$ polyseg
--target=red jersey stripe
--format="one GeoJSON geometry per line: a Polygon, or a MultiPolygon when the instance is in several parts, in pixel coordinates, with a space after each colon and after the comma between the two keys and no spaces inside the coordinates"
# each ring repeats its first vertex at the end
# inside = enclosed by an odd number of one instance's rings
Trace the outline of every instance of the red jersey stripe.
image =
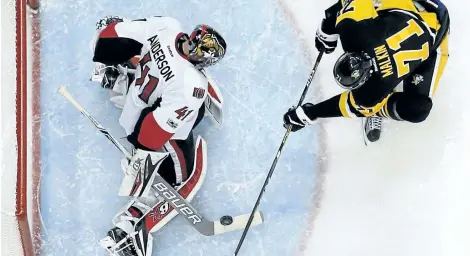
{"type": "Polygon", "coordinates": [[[170,133],[162,129],[158,124],[153,116],[153,113],[150,113],[145,116],[141,126],[139,134],[137,139],[139,143],[148,148],[153,150],[157,150],[161,149],[166,142],[173,136],[173,133],[170,133]]]}

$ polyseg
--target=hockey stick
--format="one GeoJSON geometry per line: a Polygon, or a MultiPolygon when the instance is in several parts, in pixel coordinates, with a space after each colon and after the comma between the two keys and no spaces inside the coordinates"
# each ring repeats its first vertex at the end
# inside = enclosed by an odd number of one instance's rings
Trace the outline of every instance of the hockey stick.
{"type": "Polygon", "coordinates": [[[58,90],[65,98],[81,112],[84,116],[88,118],[101,133],[105,136],[124,154],[126,158],[130,160],[132,156],[123,145],[110,134],[97,120],[90,115],[88,111],[81,106],[65,88],[65,87],[61,86],[58,90]]]}
{"type": "MultiPolygon", "coordinates": [[[[166,181],[157,173],[156,178],[156,184],[153,186],[162,199],[170,204],[180,214],[199,232],[204,235],[210,236],[243,229],[247,222],[249,214],[240,215],[235,217],[229,216],[223,216],[217,221],[212,221],[205,218],[190,204],[166,181]]],[[[121,143],[114,138],[109,132],[80,105],[66,89],[62,86],[58,90],[61,94],[95,125],[95,127],[99,130],[130,160],[132,156],[121,143]]],[[[258,211],[254,213],[254,225],[260,225],[263,221],[262,213],[258,211]]]]}
{"type": "MultiPolygon", "coordinates": [[[[156,183],[154,186],[158,194],[175,209],[181,214],[202,234],[206,236],[211,236],[242,229],[244,228],[250,215],[246,214],[233,217],[231,216],[224,216],[220,218],[220,221],[210,221],[204,218],[201,214],[196,211],[196,209],[180,196],[178,192],[164,180],[161,176],[157,175],[156,178],[156,183]]],[[[257,210],[254,223],[258,225],[264,221],[261,213],[257,210]]]]}
{"type": "MultiPolygon", "coordinates": [[[[292,129],[292,125],[289,125],[278,150],[274,160],[272,164],[263,186],[260,192],[257,200],[254,206],[252,211],[239,242],[235,251],[234,256],[237,256],[244,241],[248,231],[254,219],[255,214],[258,208],[262,197],[274,171],[288,137],[292,129]]],[[[320,51],[313,68],[308,79],[299,101],[296,107],[300,107],[305,97],[313,79],[319,64],[324,52],[320,51]]]]}

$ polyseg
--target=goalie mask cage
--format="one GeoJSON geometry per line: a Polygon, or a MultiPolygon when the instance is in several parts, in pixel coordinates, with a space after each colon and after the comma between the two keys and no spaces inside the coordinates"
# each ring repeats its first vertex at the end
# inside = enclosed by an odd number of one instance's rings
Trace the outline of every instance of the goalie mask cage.
{"type": "Polygon", "coordinates": [[[30,256],[34,255],[33,251],[31,230],[28,219],[28,200],[32,201],[28,196],[28,168],[27,155],[28,147],[27,138],[28,130],[27,106],[28,108],[27,95],[28,84],[27,79],[27,17],[27,3],[35,10],[39,5],[38,0],[1,0],[1,20],[2,34],[1,38],[2,46],[1,60],[2,64],[1,74],[2,106],[2,135],[1,192],[1,256],[30,256]]]}

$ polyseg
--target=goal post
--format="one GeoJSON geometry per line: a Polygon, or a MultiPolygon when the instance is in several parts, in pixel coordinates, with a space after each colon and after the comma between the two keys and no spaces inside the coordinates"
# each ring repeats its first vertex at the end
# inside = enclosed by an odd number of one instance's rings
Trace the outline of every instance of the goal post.
{"type": "MultiPolygon", "coordinates": [[[[1,65],[2,63],[1,75],[2,79],[1,92],[2,143],[1,178],[1,255],[10,256],[33,255],[30,227],[28,223],[27,200],[27,179],[28,175],[26,158],[28,149],[27,142],[27,70],[26,61],[27,57],[26,24],[26,8],[27,0],[1,0],[1,14],[2,34],[1,38],[2,52],[1,65]]],[[[37,0],[31,2],[37,3],[37,0]]]]}

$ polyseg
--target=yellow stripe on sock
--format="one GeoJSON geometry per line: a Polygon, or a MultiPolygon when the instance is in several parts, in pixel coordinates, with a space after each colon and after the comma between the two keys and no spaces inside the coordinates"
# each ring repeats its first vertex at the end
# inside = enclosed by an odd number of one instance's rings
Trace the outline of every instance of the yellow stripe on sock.
{"type": "Polygon", "coordinates": [[[340,97],[339,106],[341,112],[344,117],[348,117],[351,118],[347,109],[349,108],[347,101],[348,95],[350,92],[348,91],[346,91],[342,93],[340,97]]]}

